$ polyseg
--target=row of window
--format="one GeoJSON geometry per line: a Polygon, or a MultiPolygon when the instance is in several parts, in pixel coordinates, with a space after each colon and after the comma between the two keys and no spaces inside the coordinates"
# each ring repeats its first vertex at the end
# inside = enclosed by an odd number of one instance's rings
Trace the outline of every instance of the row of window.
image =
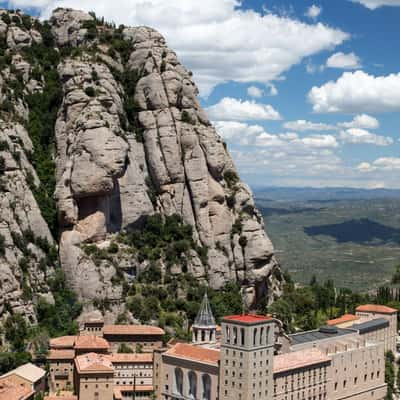
{"type": "MultiPolygon", "coordinates": [[[[188,371],[188,376],[189,387],[184,392],[183,377],[183,371],[179,368],[175,368],[174,373],[174,384],[173,393],[182,396],[187,395],[189,398],[196,399],[198,390],[197,386],[198,384],[198,378],[196,372],[192,371],[188,371]]],[[[211,392],[212,386],[211,377],[207,374],[202,374],[201,377],[202,388],[201,392],[202,400],[211,400],[211,392]]],[[[168,390],[168,387],[165,388],[168,390]]]]}
{"type": "MultiPolygon", "coordinates": [[[[236,345],[246,346],[246,332],[244,328],[238,328],[235,326],[231,327],[230,325],[225,325],[225,339],[226,343],[236,345]]],[[[267,327],[255,328],[252,329],[252,346],[258,346],[267,345],[269,341],[269,338],[271,327],[267,327]]]]}
{"type": "MultiPolygon", "coordinates": [[[[370,377],[371,381],[372,380],[376,379],[374,378],[379,379],[380,377],[380,371],[377,371],[376,376],[374,372],[371,372],[370,377]]],[[[346,379],[344,380],[342,385],[343,389],[346,388],[348,382],[346,379]]],[[[358,377],[354,377],[353,381],[353,385],[357,385],[358,383],[358,377]]],[[[334,387],[334,391],[338,390],[338,382],[335,382],[334,387]]],[[[364,374],[364,382],[366,382],[368,378],[368,374],[364,374]]]]}

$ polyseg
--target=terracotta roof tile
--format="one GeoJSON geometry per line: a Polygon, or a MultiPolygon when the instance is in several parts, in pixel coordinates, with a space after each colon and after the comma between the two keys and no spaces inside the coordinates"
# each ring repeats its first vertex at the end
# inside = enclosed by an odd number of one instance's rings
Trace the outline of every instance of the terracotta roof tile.
{"type": "Polygon", "coordinates": [[[0,381],[0,400],[25,400],[34,394],[34,391],[30,388],[16,383],[9,379],[5,379],[0,381]]]}
{"type": "Polygon", "coordinates": [[[45,395],[44,400],[78,400],[77,396],[73,395],[51,395],[50,396],[46,396],[45,395]]]}
{"type": "Polygon", "coordinates": [[[334,326],[334,325],[338,325],[343,323],[355,321],[361,318],[352,314],[344,314],[344,315],[335,319],[332,319],[327,321],[327,325],[334,326]]]}
{"type": "Polygon", "coordinates": [[[273,368],[274,373],[278,373],[286,371],[314,365],[330,361],[331,359],[316,348],[309,349],[293,352],[283,354],[275,356],[274,355],[273,368]]]}
{"type": "Polygon", "coordinates": [[[95,353],[89,353],[75,357],[75,363],[78,373],[90,373],[109,372],[113,372],[114,368],[110,360],[109,361],[109,356],[95,353]]]}
{"type": "Polygon", "coordinates": [[[76,338],[76,336],[61,336],[63,337],[51,338],[49,344],[51,348],[73,348],[76,338]]]}
{"type": "Polygon", "coordinates": [[[112,363],[152,363],[153,361],[153,354],[151,353],[115,353],[111,355],[110,354],[109,358],[112,363]]]}
{"type": "Polygon", "coordinates": [[[61,350],[55,349],[51,349],[47,357],[48,360],[70,360],[74,359],[75,355],[75,351],[73,350],[65,349],[67,350],[59,349],[61,350]]]}
{"type": "Polygon", "coordinates": [[[395,309],[387,306],[381,305],[372,304],[368,304],[366,305],[362,305],[356,308],[357,313],[358,312],[373,312],[377,313],[390,314],[395,313],[398,311],[395,309]]]}
{"type": "Polygon", "coordinates": [[[103,334],[106,335],[159,335],[161,336],[165,334],[164,330],[158,327],[147,325],[105,325],[103,329],[103,334]]]}
{"type": "Polygon", "coordinates": [[[189,359],[200,362],[212,364],[217,364],[220,358],[220,351],[212,349],[204,348],[184,343],[177,343],[175,346],[168,350],[165,354],[169,356],[176,357],[184,359],[189,359]]]}
{"type": "Polygon", "coordinates": [[[103,338],[93,335],[82,335],[84,336],[79,336],[76,338],[74,348],[82,350],[83,349],[99,349],[108,350],[110,347],[108,341],[103,338]]]}
{"type": "Polygon", "coordinates": [[[222,319],[225,321],[234,321],[251,324],[265,321],[269,321],[273,319],[271,316],[265,316],[257,315],[247,314],[245,315],[237,315],[227,316],[222,319]]]}

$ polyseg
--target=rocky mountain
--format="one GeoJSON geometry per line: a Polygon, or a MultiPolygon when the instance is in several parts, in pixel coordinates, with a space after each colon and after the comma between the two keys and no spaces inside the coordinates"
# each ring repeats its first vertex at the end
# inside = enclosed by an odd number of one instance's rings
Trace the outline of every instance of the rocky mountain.
{"type": "Polygon", "coordinates": [[[265,232],[261,215],[255,207],[251,191],[240,179],[224,142],[218,135],[200,106],[197,89],[190,71],[180,64],[175,52],[169,48],[161,34],[148,27],[117,27],[91,14],[68,9],[56,9],[48,22],[41,22],[18,11],[0,11],[0,169],[1,179],[0,202],[0,315],[19,310],[35,321],[34,305],[40,297],[52,302],[52,292],[46,281],[60,265],[70,286],[89,312],[107,299],[113,316],[124,310],[126,285],[150,266],[160,268],[164,278],[188,273],[217,290],[232,280],[241,283],[249,307],[264,298],[270,301],[280,294],[282,277],[273,253],[273,247],[265,232]],[[153,236],[154,242],[139,245],[140,233],[147,228],[150,215],[160,219],[163,231],[171,232],[169,225],[178,226],[179,240],[169,234],[162,243],[159,235],[153,236]]]}

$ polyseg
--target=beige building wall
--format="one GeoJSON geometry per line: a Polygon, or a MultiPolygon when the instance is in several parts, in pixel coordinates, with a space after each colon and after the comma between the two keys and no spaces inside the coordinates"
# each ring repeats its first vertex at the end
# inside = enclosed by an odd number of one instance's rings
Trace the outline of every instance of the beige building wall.
{"type": "Polygon", "coordinates": [[[49,387],[50,393],[55,393],[60,390],[73,389],[74,373],[74,360],[62,360],[64,359],[57,360],[48,360],[49,364],[49,387]]]}
{"type": "Polygon", "coordinates": [[[79,400],[109,400],[113,399],[113,372],[107,373],[100,373],[80,374],[76,373],[75,377],[76,383],[76,392],[79,400]]]}
{"type": "Polygon", "coordinates": [[[153,382],[155,399],[160,400],[191,399],[196,400],[218,400],[219,374],[220,370],[217,362],[208,362],[198,361],[191,359],[175,357],[166,354],[167,349],[161,349],[154,352],[154,377],[153,382]]]}
{"type": "Polygon", "coordinates": [[[362,338],[357,341],[337,341],[325,346],[324,350],[327,352],[332,359],[332,380],[328,386],[328,398],[334,400],[348,399],[357,400],[365,399],[376,400],[382,400],[386,394],[386,385],[384,381],[385,364],[384,359],[384,347],[383,343],[377,343],[365,342],[362,338]]]}
{"type": "Polygon", "coordinates": [[[162,348],[163,344],[162,340],[156,338],[152,340],[146,340],[139,338],[134,338],[130,337],[124,338],[114,338],[110,336],[104,336],[106,340],[108,340],[110,344],[111,348],[111,352],[118,352],[118,349],[121,344],[124,344],[131,348],[134,352],[139,344],[142,352],[150,353],[157,349],[162,348]]]}
{"type": "Polygon", "coordinates": [[[154,351],[153,356],[153,383],[155,398],[158,399],[162,399],[162,390],[164,386],[163,381],[166,375],[164,373],[164,366],[162,354],[168,349],[164,348],[160,349],[154,351]]]}
{"type": "Polygon", "coordinates": [[[113,362],[114,368],[114,385],[119,386],[123,386],[128,385],[132,387],[134,383],[134,378],[136,375],[136,385],[153,385],[153,363],[119,363],[113,362]]]}
{"type": "Polygon", "coordinates": [[[384,340],[384,345],[385,351],[391,350],[395,355],[396,351],[397,327],[397,313],[385,313],[360,311],[356,311],[356,315],[361,317],[365,319],[383,318],[389,321],[389,327],[384,329],[383,329],[363,335],[366,339],[381,341],[379,340],[384,340]]]}
{"type": "Polygon", "coordinates": [[[220,379],[220,383],[219,400],[229,400],[233,399],[242,400],[248,400],[268,398],[272,398],[273,390],[273,361],[275,337],[274,330],[274,320],[262,320],[256,323],[243,323],[236,321],[223,320],[222,324],[223,336],[221,344],[220,379]]]}
{"type": "Polygon", "coordinates": [[[199,400],[213,400],[217,399],[218,393],[218,367],[202,363],[189,360],[168,358],[166,355],[163,361],[163,369],[162,386],[158,392],[162,395],[156,399],[163,400],[178,399],[185,398],[199,400]],[[196,387],[196,393],[194,397],[190,397],[190,379],[194,379],[196,387]],[[179,383],[181,378],[181,386],[179,383]]]}
{"type": "Polygon", "coordinates": [[[331,399],[328,392],[330,383],[332,379],[331,374],[332,369],[330,368],[329,363],[323,363],[307,367],[274,374],[274,400],[295,400],[299,399],[322,400],[331,399]]]}
{"type": "Polygon", "coordinates": [[[84,326],[83,330],[81,330],[80,334],[83,335],[93,335],[101,337],[103,336],[103,331],[104,323],[99,321],[99,322],[90,322],[84,322],[84,326]]]}

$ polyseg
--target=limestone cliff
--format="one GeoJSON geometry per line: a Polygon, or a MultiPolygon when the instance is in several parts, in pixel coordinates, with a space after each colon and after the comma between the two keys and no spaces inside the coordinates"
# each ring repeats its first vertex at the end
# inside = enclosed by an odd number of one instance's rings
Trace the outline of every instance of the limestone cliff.
{"type": "MultiPolygon", "coordinates": [[[[49,61],[57,72],[60,97],[53,135],[54,149],[50,154],[55,163],[55,199],[58,212],[60,262],[70,284],[88,307],[100,299],[109,299],[119,312],[123,306],[122,281],[147,269],[148,262],[121,248],[110,257],[100,257],[121,232],[140,229],[146,216],[157,213],[162,216],[179,215],[185,224],[192,226],[195,246],[187,253],[185,269],[199,279],[218,289],[231,280],[241,282],[250,306],[265,296],[270,301],[281,292],[281,274],[273,253],[273,247],[264,230],[262,217],[255,207],[250,189],[239,179],[238,173],[222,139],[217,134],[201,107],[197,97],[198,92],[191,73],[181,65],[174,51],[168,48],[162,35],[149,27],[115,27],[83,12],[66,9],[56,9],[48,23],[27,23],[16,13],[0,20],[0,33],[6,40],[5,55],[12,55],[11,65],[2,68],[1,81],[4,105],[4,91],[15,70],[19,71],[17,79],[23,79],[24,89],[18,98],[12,98],[13,110],[3,113],[0,129],[0,136],[5,143],[4,151],[6,183],[1,193],[1,231],[5,237],[6,253],[1,259],[2,294],[10,296],[10,303],[24,284],[18,262],[22,255],[12,238],[12,232],[34,231],[36,236],[53,240],[30,188],[40,187],[41,183],[29,160],[29,155],[40,147],[33,148],[30,137],[24,127],[32,118],[28,100],[29,91],[43,92],[50,85],[31,63],[34,59],[45,72],[46,68],[41,57],[35,58],[23,48],[31,46],[47,46],[57,50],[58,56],[49,61]],[[93,244],[101,255],[95,260],[87,250],[93,244]],[[206,249],[206,258],[199,253],[199,249],[206,249]],[[20,120],[22,125],[9,122],[20,120]],[[16,161],[13,151],[20,155],[16,161]]],[[[30,266],[30,281],[40,281],[43,273],[37,265],[42,256],[40,246],[28,243],[36,259],[30,266]]],[[[159,259],[164,274],[182,274],[182,266],[178,263],[167,268],[164,259],[159,259]]]]}

